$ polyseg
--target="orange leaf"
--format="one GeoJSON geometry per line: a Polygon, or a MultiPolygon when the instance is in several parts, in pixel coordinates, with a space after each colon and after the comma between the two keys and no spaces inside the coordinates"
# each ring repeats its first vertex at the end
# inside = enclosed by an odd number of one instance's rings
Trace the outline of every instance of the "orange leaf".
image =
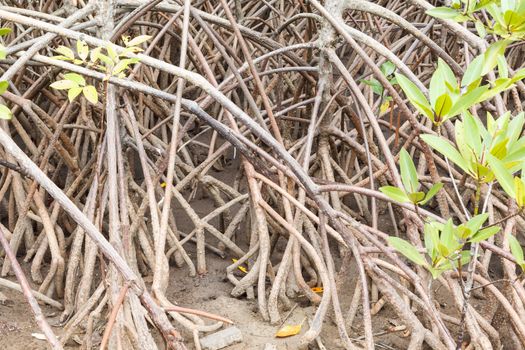
{"type": "Polygon", "coordinates": [[[275,336],[279,338],[281,338],[293,336],[299,334],[301,331],[302,324],[298,325],[286,325],[279,330],[276,334],[275,336]]]}

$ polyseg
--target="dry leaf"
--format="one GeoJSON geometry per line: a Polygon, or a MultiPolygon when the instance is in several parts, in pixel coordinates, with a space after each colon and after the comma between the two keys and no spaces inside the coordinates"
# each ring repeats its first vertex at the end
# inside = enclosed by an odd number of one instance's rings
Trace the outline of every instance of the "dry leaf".
{"type": "Polygon", "coordinates": [[[31,333],[32,336],[37,339],[42,340],[46,340],[46,338],[44,334],[38,333],[31,333]]]}
{"type": "MultiPolygon", "coordinates": [[[[245,267],[241,266],[236,267],[242,272],[246,274],[247,272],[248,274],[248,270],[245,267]]],[[[232,257],[232,260],[234,263],[238,261],[237,259],[233,259],[232,257]]]]}
{"type": "Polygon", "coordinates": [[[312,291],[316,293],[323,293],[324,289],[323,287],[314,287],[310,289],[312,290],[312,291]]]}
{"type": "Polygon", "coordinates": [[[382,104],[381,104],[380,108],[380,112],[381,114],[384,113],[389,110],[390,105],[390,101],[386,101],[382,104]]]}
{"type": "Polygon", "coordinates": [[[279,338],[281,338],[293,336],[298,334],[302,331],[301,330],[302,325],[301,324],[297,325],[286,325],[281,328],[276,334],[275,336],[279,338]]]}

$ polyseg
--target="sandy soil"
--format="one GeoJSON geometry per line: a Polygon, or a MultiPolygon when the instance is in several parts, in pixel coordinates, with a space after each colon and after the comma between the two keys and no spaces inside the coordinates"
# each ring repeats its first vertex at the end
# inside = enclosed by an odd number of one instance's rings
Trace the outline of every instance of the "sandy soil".
{"type": "MultiPolygon", "coordinates": [[[[226,278],[226,268],[231,262],[231,257],[227,256],[223,259],[210,252],[207,256],[208,274],[198,277],[189,277],[188,270],[184,265],[180,268],[172,267],[170,275],[170,285],[167,295],[170,300],[182,306],[215,313],[233,320],[242,333],[244,338],[242,343],[225,348],[225,350],[262,350],[267,343],[276,345],[279,350],[297,349],[301,335],[282,339],[274,338],[280,325],[272,325],[263,321],[258,312],[256,300],[238,299],[229,296],[233,286],[226,278]]],[[[40,333],[29,309],[20,293],[0,287],[0,291],[7,297],[6,303],[0,305],[0,349],[17,350],[47,349],[46,343],[31,336],[31,333],[40,333]]],[[[373,318],[373,325],[377,349],[406,349],[407,339],[403,332],[391,333],[385,332],[396,324],[395,315],[387,304],[380,313],[373,318]]],[[[332,315],[329,311],[320,338],[327,350],[343,349],[339,342],[339,335],[332,315]]],[[[299,305],[288,316],[286,324],[297,325],[307,318],[312,318],[316,308],[309,304],[308,300],[300,297],[291,301],[299,305]]],[[[343,291],[340,295],[343,312],[347,310],[354,291],[356,271],[351,267],[338,283],[343,291]]],[[[191,205],[199,215],[203,216],[214,209],[212,202],[199,190],[191,205]]],[[[194,226],[180,207],[175,207],[178,229],[189,233],[194,226]]],[[[58,324],[60,311],[47,306],[42,306],[44,314],[48,317],[50,324],[58,324]]],[[[353,338],[362,337],[361,316],[359,312],[349,334],[353,338]]],[[[211,175],[228,182],[233,182],[234,176],[232,170],[236,165],[230,164],[230,171],[215,172],[211,175]]],[[[241,247],[246,248],[247,235],[245,228],[241,227],[237,235],[237,241],[241,247]]],[[[183,333],[188,342],[188,349],[194,349],[191,334],[183,333]]],[[[277,247],[275,252],[277,257],[284,249],[284,238],[277,247]]],[[[187,249],[191,257],[195,260],[193,244],[188,244],[187,249]]],[[[77,349],[81,347],[71,341],[68,345],[68,349],[77,349]]],[[[81,342],[83,335],[80,329],[76,339],[81,342]]],[[[56,334],[60,335],[61,327],[54,327],[56,334]]],[[[301,334],[309,328],[305,322],[301,334]]],[[[282,310],[281,315],[287,315],[290,311],[282,310]]],[[[215,244],[215,240],[210,236],[209,242],[215,244]]],[[[317,345],[313,344],[310,349],[318,349],[317,345]]],[[[160,345],[162,340],[158,337],[160,345]]],[[[24,264],[24,268],[30,267],[24,264]]]]}

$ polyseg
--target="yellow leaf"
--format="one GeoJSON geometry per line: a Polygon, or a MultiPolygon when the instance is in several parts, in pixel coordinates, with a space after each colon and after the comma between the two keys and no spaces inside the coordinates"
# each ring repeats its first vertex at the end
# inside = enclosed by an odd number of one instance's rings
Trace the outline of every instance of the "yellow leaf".
{"type": "Polygon", "coordinates": [[[302,325],[285,325],[277,332],[275,336],[279,338],[281,338],[293,336],[298,334],[302,331],[301,330],[302,325]]]}
{"type": "Polygon", "coordinates": [[[323,287],[314,287],[310,289],[312,290],[312,291],[316,293],[323,293],[324,289],[323,287]]]}
{"type": "Polygon", "coordinates": [[[381,103],[380,109],[380,113],[384,113],[389,110],[390,105],[390,101],[385,101],[382,105],[381,103]]]}
{"type": "MultiPolygon", "coordinates": [[[[247,272],[248,274],[248,270],[245,267],[241,266],[236,267],[242,272],[246,274],[247,272]]],[[[238,261],[237,259],[232,258],[232,260],[234,263],[238,261]]]]}
{"type": "Polygon", "coordinates": [[[166,182],[163,182],[159,185],[163,188],[167,187],[166,186],[166,182]]]}

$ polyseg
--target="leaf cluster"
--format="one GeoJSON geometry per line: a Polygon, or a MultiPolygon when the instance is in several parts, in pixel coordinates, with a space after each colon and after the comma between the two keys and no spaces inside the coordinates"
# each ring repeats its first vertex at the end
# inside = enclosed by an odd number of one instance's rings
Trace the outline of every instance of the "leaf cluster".
{"type": "MultiPolygon", "coordinates": [[[[144,34],[131,39],[127,36],[122,37],[125,47],[123,51],[118,54],[113,44],[109,44],[104,47],[98,47],[90,49],[86,42],[82,40],[76,41],[76,52],[65,46],[59,46],[55,51],[60,54],[52,58],[71,62],[74,64],[96,69],[106,74],[106,80],[113,76],[120,78],[126,78],[126,72],[130,69],[132,65],[138,63],[141,59],[131,56],[143,50],[139,46],[152,37],[144,34]]],[[[67,90],[69,100],[73,101],[81,92],[90,103],[96,104],[98,101],[98,94],[96,88],[92,85],[87,84],[84,78],[78,74],[74,73],[68,73],[64,75],[65,79],[51,84],[51,87],[59,90],[67,90]]]]}

